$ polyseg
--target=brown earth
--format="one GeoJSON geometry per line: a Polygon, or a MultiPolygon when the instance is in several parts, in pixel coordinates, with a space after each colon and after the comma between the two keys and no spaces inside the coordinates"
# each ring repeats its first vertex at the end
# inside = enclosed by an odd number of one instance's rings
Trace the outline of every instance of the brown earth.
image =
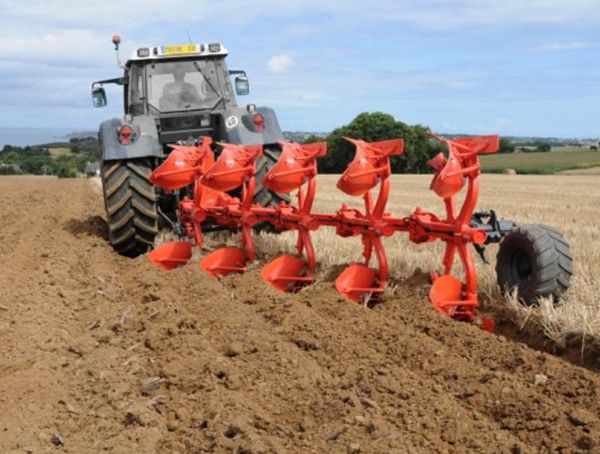
{"type": "Polygon", "coordinates": [[[0,453],[285,453],[600,453],[600,379],[595,373],[506,339],[438,316],[428,305],[425,286],[414,282],[402,287],[400,295],[370,310],[347,302],[338,296],[329,281],[292,296],[273,292],[260,281],[257,267],[247,274],[216,282],[205,277],[195,263],[168,274],[153,268],[144,257],[132,260],[116,256],[106,242],[101,200],[86,180],[4,177],[0,179],[0,439],[0,453]]]}

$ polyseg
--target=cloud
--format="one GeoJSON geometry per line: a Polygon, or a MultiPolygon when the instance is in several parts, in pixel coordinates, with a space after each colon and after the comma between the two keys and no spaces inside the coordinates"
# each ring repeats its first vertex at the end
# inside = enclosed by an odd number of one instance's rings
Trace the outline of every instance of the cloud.
{"type": "Polygon", "coordinates": [[[105,38],[88,30],[74,29],[67,29],[35,34],[27,34],[9,33],[0,38],[0,60],[5,61],[40,63],[52,65],[59,65],[64,68],[65,64],[96,64],[108,62],[109,58],[114,56],[110,55],[109,46],[105,38]]]}
{"type": "Polygon", "coordinates": [[[93,3],[63,0],[0,0],[3,32],[0,38],[0,125],[27,122],[41,124],[75,122],[95,125],[110,115],[122,116],[121,87],[107,87],[110,105],[105,109],[91,109],[89,92],[91,81],[120,76],[110,39],[115,32],[123,35],[122,53],[124,60],[136,46],[187,42],[186,30],[198,42],[222,42],[231,52],[228,62],[231,69],[246,69],[252,80],[252,102],[277,106],[279,115],[323,130],[331,124],[340,124],[358,111],[377,109],[398,113],[399,117],[455,129],[463,127],[466,118],[476,118],[484,111],[494,112],[487,120],[489,126],[516,128],[505,122],[494,123],[499,115],[519,121],[512,104],[501,114],[493,110],[499,100],[523,100],[523,110],[537,109],[531,98],[553,99],[570,96],[580,104],[598,89],[599,72],[574,51],[596,45],[595,33],[600,25],[599,0],[407,0],[303,0],[194,0],[171,0],[167,9],[163,0],[104,0],[101,14],[93,3]],[[292,71],[302,77],[280,77],[292,71]],[[534,60],[526,52],[540,52],[534,60]],[[506,51],[521,48],[521,55],[506,51]],[[451,126],[441,122],[452,117],[451,126]],[[304,115],[309,108],[314,114],[304,115]]]}
{"type": "Polygon", "coordinates": [[[44,24],[50,23],[74,27],[84,23],[91,28],[111,27],[129,31],[142,30],[148,25],[156,22],[177,24],[183,21],[207,23],[218,16],[222,22],[235,23],[250,23],[258,19],[278,17],[283,18],[326,16],[334,20],[343,20],[350,24],[363,25],[368,22],[375,25],[387,22],[414,24],[423,28],[443,29],[470,26],[481,28],[489,26],[514,27],[524,24],[561,24],[579,27],[600,24],[600,11],[597,0],[502,0],[404,0],[400,3],[396,0],[329,0],[324,2],[320,0],[253,0],[225,0],[218,2],[206,0],[194,0],[194,8],[189,8],[189,0],[172,0],[166,9],[163,0],[104,0],[103,10],[111,13],[98,14],[97,4],[67,0],[19,0],[0,0],[0,8],[3,12],[4,22],[10,24],[10,18],[18,17],[30,20],[42,19],[44,24]]]}
{"type": "Polygon", "coordinates": [[[531,52],[558,52],[573,51],[585,49],[591,46],[591,42],[581,41],[568,41],[564,42],[556,42],[544,44],[527,48],[526,51],[531,52]]]}
{"type": "MultiPolygon", "coordinates": [[[[374,5],[381,17],[392,21],[413,23],[422,28],[435,29],[449,29],[460,28],[469,26],[478,29],[482,29],[486,27],[503,28],[515,28],[524,24],[531,25],[556,24],[579,27],[596,25],[600,24],[600,10],[596,0],[572,0],[568,2],[561,0],[505,0],[501,1],[493,0],[449,0],[442,2],[438,0],[421,0],[404,2],[392,5],[386,15],[379,7],[381,2],[375,1],[374,5]]],[[[371,6],[373,2],[366,3],[371,6]]]]}
{"type": "Polygon", "coordinates": [[[274,56],[268,61],[267,66],[269,70],[274,73],[282,73],[286,72],[289,67],[293,64],[293,60],[290,56],[282,54],[284,55],[278,55],[274,56]]]}
{"type": "Polygon", "coordinates": [[[320,108],[326,105],[331,101],[334,100],[334,97],[321,92],[311,91],[307,88],[306,90],[291,89],[278,90],[264,97],[257,98],[254,100],[257,104],[275,107],[313,108],[318,107],[320,108]]]}
{"type": "Polygon", "coordinates": [[[515,121],[510,118],[504,117],[497,117],[495,123],[495,129],[502,132],[509,130],[515,125],[515,121]]]}

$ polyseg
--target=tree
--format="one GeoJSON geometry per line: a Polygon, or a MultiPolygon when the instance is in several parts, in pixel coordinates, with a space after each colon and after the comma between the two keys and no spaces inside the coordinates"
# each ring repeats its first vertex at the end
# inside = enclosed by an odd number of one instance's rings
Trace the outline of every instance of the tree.
{"type": "Polygon", "coordinates": [[[60,178],[72,178],[76,177],[76,168],[74,160],[71,156],[66,155],[62,155],[57,158],[54,162],[54,173],[60,178]]]}
{"type": "Polygon", "coordinates": [[[5,151],[3,152],[2,159],[3,162],[9,164],[17,164],[21,161],[21,157],[18,151],[11,149],[11,150],[7,152],[5,151]]]}
{"type": "Polygon", "coordinates": [[[74,157],[75,165],[79,173],[85,173],[85,168],[89,162],[95,162],[99,160],[98,156],[92,152],[80,154],[74,157]]]}
{"type": "Polygon", "coordinates": [[[310,134],[303,142],[303,144],[310,144],[320,142],[324,140],[322,137],[317,136],[313,134],[310,134]]]}
{"type": "Polygon", "coordinates": [[[44,174],[44,167],[48,167],[52,165],[52,159],[48,156],[27,156],[19,164],[23,172],[28,174],[32,174],[39,175],[44,174]]]}
{"type": "MultiPolygon", "coordinates": [[[[321,173],[342,173],[355,155],[355,146],[344,139],[344,136],[371,142],[403,138],[405,142],[405,151],[403,155],[391,158],[391,164],[393,172],[416,173],[423,173],[433,171],[425,165],[429,159],[442,150],[440,145],[432,143],[428,135],[429,130],[425,127],[419,125],[415,126],[410,126],[402,122],[396,121],[393,116],[381,112],[365,113],[360,114],[350,123],[333,131],[327,138],[328,148],[327,156],[318,162],[321,173]]],[[[317,139],[310,137],[306,140],[313,141],[317,139]]]]}
{"type": "Polygon", "coordinates": [[[514,143],[508,138],[501,138],[500,142],[499,153],[504,154],[508,153],[512,153],[514,152],[516,147],[514,143]]]}
{"type": "Polygon", "coordinates": [[[550,152],[552,148],[552,145],[549,143],[539,143],[537,146],[536,151],[541,152],[550,152]]]}

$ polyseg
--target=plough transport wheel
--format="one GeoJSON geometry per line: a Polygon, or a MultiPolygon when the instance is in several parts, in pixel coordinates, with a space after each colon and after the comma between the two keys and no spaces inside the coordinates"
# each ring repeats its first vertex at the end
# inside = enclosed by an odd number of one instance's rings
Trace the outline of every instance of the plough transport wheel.
{"type": "Polygon", "coordinates": [[[520,300],[528,305],[537,304],[540,298],[552,298],[556,303],[559,297],[569,288],[573,272],[572,261],[568,243],[564,239],[561,233],[550,227],[542,225],[523,225],[516,228],[502,240],[497,257],[496,269],[498,284],[502,291],[509,293],[516,289],[520,300]]]}

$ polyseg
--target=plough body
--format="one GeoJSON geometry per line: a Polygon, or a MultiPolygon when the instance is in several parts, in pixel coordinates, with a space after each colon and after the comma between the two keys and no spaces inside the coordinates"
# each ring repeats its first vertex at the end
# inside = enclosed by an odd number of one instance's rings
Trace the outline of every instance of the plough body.
{"type": "Polygon", "coordinates": [[[173,151],[164,163],[154,171],[150,182],[169,190],[177,190],[193,184],[193,197],[184,197],[179,203],[178,218],[186,241],[166,243],[149,254],[150,260],[159,267],[169,270],[186,263],[192,255],[192,247],[202,248],[202,225],[207,222],[243,233],[241,247],[221,248],[203,258],[199,265],[212,277],[222,277],[234,272],[244,272],[256,256],[253,238],[253,227],[258,223],[271,223],[277,231],[298,231],[297,255],[283,255],[273,260],[262,269],[261,276],[267,284],[281,291],[292,292],[313,282],[317,260],[310,233],[324,227],[333,227],[341,237],[361,236],[363,246],[363,262],[349,265],[337,278],[335,285],[341,295],[355,302],[376,302],[385,290],[389,269],[383,239],[399,232],[406,232],[413,243],[426,243],[441,239],[446,245],[442,273],[431,273],[434,281],[429,295],[435,310],[457,320],[473,322],[478,304],[476,272],[470,248],[471,243],[480,247],[487,241],[489,228],[472,221],[478,194],[478,178],[481,172],[478,155],[498,151],[499,136],[489,136],[449,140],[432,135],[448,145],[448,157],[441,153],[427,163],[436,170],[430,188],[444,201],[445,213],[443,219],[418,207],[410,216],[394,217],[385,211],[389,196],[390,158],[404,153],[404,143],[401,139],[372,143],[349,139],[357,148],[356,155],[338,182],[337,188],[351,196],[364,198],[364,211],[352,209],[344,205],[336,212],[329,214],[311,212],[317,188],[317,159],[326,155],[326,143],[303,145],[281,141],[282,152],[280,159],[263,178],[263,185],[278,193],[297,193],[297,203],[268,207],[253,204],[256,171],[255,162],[262,154],[262,147],[222,144],[223,150],[216,162],[208,137],[196,146],[173,146],[173,151]],[[451,273],[457,254],[465,275],[464,282],[451,273]],[[455,197],[466,185],[466,195],[459,210],[455,197]],[[233,197],[228,192],[241,189],[240,197],[233,197]],[[373,253],[377,263],[376,267],[371,265],[373,253]],[[376,198],[371,192],[379,186],[376,198]]]}

